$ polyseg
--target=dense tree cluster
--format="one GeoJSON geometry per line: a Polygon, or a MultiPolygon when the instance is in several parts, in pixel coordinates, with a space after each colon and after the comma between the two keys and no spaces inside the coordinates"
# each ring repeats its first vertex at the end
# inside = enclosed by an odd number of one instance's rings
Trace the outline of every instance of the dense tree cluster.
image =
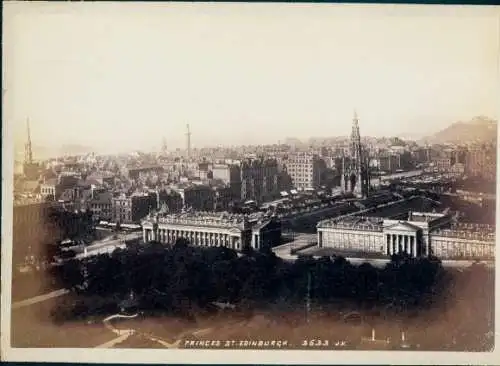
{"type": "Polygon", "coordinates": [[[75,255],[74,251],[61,252],[61,242],[67,239],[86,244],[90,243],[98,237],[95,228],[95,224],[93,221],[92,212],[88,211],[84,212],[75,212],[57,209],[53,209],[48,215],[48,219],[51,226],[55,227],[54,234],[57,240],[53,242],[45,243],[43,257],[50,259],[57,257],[69,258],[75,255]]]}
{"type": "Polygon", "coordinates": [[[87,240],[89,241],[93,239],[95,235],[95,226],[93,220],[93,215],[91,211],[80,212],[66,211],[68,210],[53,209],[48,216],[49,221],[58,228],[61,238],[75,240],[87,240]]]}
{"type": "Polygon", "coordinates": [[[438,278],[443,271],[438,259],[417,259],[395,256],[385,268],[378,269],[368,264],[354,266],[341,257],[315,259],[311,257],[301,257],[295,262],[284,261],[271,252],[264,253],[250,251],[242,255],[230,249],[221,247],[203,248],[190,246],[183,238],[172,247],[167,247],[159,243],[131,246],[124,250],[116,250],[110,255],[100,255],[84,261],[70,260],[60,267],[59,277],[63,286],[90,296],[113,299],[118,304],[132,292],[136,295],[136,304],[142,311],[182,312],[186,314],[210,307],[213,302],[227,302],[240,305],[241,309],[273,305],[294,308],[308,297],[313,303],[326,304],[335,299],[349,300],[360,306],[390,306],[399,311],[422,303],[433,291],[438,278]]]}

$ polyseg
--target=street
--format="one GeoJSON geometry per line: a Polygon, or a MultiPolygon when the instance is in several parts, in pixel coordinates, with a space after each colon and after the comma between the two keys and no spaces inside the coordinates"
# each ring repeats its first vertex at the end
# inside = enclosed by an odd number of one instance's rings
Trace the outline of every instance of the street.
{"type": "Polygon", "coordinates": [[[64,289],[60,289],[49,293],[37,296],[24,300],[13,303],[12,304],[12,310],[32,305],[41,302],[65,295],[65,294],[69,293],[69,290],[64,289]]]}
{"type": "Polygon", "coordinates": [[[293,241],[273,248],[272,251],[279,257],[285,260],[295,260],[297,257],[297,255],[292,255],[290,250],[299,248],[316,241],[318,236],[315,234],[296,233],[293,241]]]}

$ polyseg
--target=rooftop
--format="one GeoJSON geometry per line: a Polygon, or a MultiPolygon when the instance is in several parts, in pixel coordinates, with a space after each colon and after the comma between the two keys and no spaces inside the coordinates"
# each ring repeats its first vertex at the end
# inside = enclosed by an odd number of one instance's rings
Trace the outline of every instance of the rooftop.
{"type": "Polygon", "coordinates": [[[461,230],[457,229],[444,229],[442,230],[437,230],[431,234],[437,236],[446,237],[464,239],[473,240],[486,241],[492,243],[490,244],[494,246],[496,237],[495,233],[479,231],[474,232],[474,231],[461,230]]]}
{"type": "Polygon", "coordinates": [[[481,232],[490,233],[495,233],[495,226],[486,224],[470,223],[458,222],[460,223],[456,223],[452,224],[451,229],[461,231],[481,232]]]}
{"type": "MultiPolygon", "coordinates": [[[[242,214],[232,214],[225,212],[220,213],[216,212],[199,212],[189,211],[185,212],[163,215],[158,215],[158,223],[187,225],[191,226],[220,227],[245,229],[249,225],[261,222],[267,218],[265,214],[261,213],[256,213],[248,215],[242,214]]],[[[155,220],[152,215],[144,219],[144,222],[151,223],[155,220]]]]}
{"type": "Polygon", "coordinates": [[[139,171],[156,170],[163,170],[163,167],[159,165],[149,165],[147,166],[129,166],[126,168],[130,171],[139,171]]]}
{"type": "Polygon", "coordinates": [[[327,220],[320,222],[317,227],[320,228],[340,228],[350,230],[375,231],[383,231],[383,218],[375,217],[346,216],[344,217],[327,220]]]}
{"type": "Polygon", "coordinates": [[[388,218],[406,213],[413,212],[427,212],[431,213],[432,211],[440,208],[441,203],[433,200],[426,197],[420,196],[413,196],[408,198],[400,200],[379,205],[368,213],[371,216],[375,216],[384,217],[388,218]]]}
{"type": "Polygon", "coordinates": [[[428,222],[444,217],[445,215],[441,213],[430,213],[414,212],[410,212],[409,215],[409,221],[420,222],[428,222]]]}
{"type": "Polygon", "coordinates": [[[41,184],[48,185],[56,185],[58,184],[58,180],[55,178],[51,178],[46,180],[44,180],[46,181],[41,184]]]}
{"type": "Polygon", "coordinates": [[[103,191],[101,192],[94,192],[94,198],[92,198],[90,199],[90,203],[99,204],[110,204],[112,200],[112,193],[107,191],[103,191]]]}

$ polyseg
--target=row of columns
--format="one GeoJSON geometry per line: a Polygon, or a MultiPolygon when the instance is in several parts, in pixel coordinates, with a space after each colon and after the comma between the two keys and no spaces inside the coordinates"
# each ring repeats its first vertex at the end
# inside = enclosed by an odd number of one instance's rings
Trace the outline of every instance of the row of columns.
{"type": "Polygon", "coordinates": [[[391,255],[405,252],[406,253],[413,257],[417,257],[417,239],[416,235],[392,234],[386,234],[386,254],[391,255]]]}
{"type": "Polygon", "coordinates": [[[235,249],[240,249],[241,240],[240,237],[227,234],[189,230],[183,230],[159,229],[155,232],[153,229],[143,228],[143,239],[145,243],[152,241],[158,241],[164,243],[175,243],[176,240],[180,238],[186,238],[192,245],[201,246],[223,246],[235,249]]]}
{"type": "Polygon", "coordinates": [[[252,233],[253,237],[253,245],[254,249],[259,249],[261,246],[261,237],[260,233],[256,233],[254,232],[252,233]]]}

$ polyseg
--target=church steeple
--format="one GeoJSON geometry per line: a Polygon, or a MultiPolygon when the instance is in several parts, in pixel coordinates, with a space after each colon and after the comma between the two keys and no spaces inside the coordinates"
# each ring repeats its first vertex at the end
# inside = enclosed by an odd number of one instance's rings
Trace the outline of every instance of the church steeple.
{"type": "Polygon", "coordinates": [[[33,162],[32,144],[31,140],[30,129],[29,117],[27,120],[27,141],[25,145],[25,163],[30,164],[34,163],[33,162]]]}
{"type": "Polygon", "coordinates": [[[30,129],[30,122],[28,118],[26,122],[27,134],[27,138],[26,142],[24,146],[24,155],[23,172],[26,179],[31,180],[37,180],[39,177],[39,173],[40,173],[38,164],[34,162],[33,158],[32,145],[30,129]]]}

